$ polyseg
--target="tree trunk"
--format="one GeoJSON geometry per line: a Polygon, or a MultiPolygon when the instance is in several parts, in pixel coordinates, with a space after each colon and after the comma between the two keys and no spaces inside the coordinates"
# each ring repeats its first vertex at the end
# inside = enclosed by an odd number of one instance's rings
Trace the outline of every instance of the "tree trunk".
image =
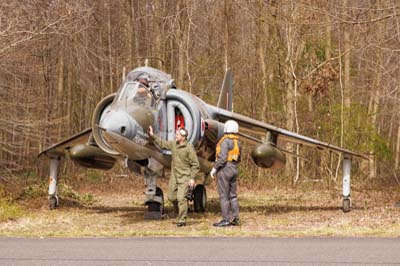
{"type": "Polygon", "coordinates": [[[396,143],[395,156],[395,170],[398,170],[399,169],[400,157],[400,124],[398,127],[396,143]]]}
{"type": "MultiPolygon", "coordinates": [[[[265,38],[265,28],[266,26],[265,21],[264,2],[260,0],[258,3],[259,11],[257,22],[257,50],[256,54],[258,58],[259,67],[261,72],[261,76],[262,82],[261,88],[263,93],[263,103],[262,107],[261,118],[260,116],[261,121],[266,122],[267,118],[268,106],[268,99],[267,76],[267,72],[265,60],[264,42],[263,41],[265,38]]],[[[260,167],[258,167],[258,179],[261,180],[264,170],[260,167]]]]}
{"type": "Polygon", "coordinates": [[[68,71],[67,76],[67,121],[67,126],[66,130],[69,136],[70,135],[73,133],[72,115],[72,111],[73,105],[72,106],[73,98],[72,88],[73,78],[72,72],[73,70],[71,64],[73,62],[69,62],[69,66],[67,70],[68,71]]]}
{"type": "Polygon", "coordinates": [[[224,49],[224,59],[225,69],[228,69],[230,66],[230,40],[229,25],[231,10],[231,1],[229,0],[224,0],[224,21],[223,30],[224,30],[223,34],[224,38],[223,37],[224,49]]]}
{"type": "MultiPolygon", "coordinates": [[[[293,26],[297,20],[298,12],[296,5],[292,5],[290,12],[288,16],[290,22],[285,25],[286,43],[286,55],[284,69],[284,82],[286,86],[286,100],[285,104],[286,108],[286,126],[288,130],[298,133],[299,131],[299,127],[297,111],[297,100],[298,87],[296,71],[296,66],[304,47],[304,44],[301,40],[299,34],[299,29],[293,26]]],[[[300,168],[299,159],[289,156],[287,159],[287,166],[285,169],[285,174],[289,176],[295,165],[296,172],[295,175],[292,179],[292,184],[296,185],[299,180],[300,168]],[[294,163],[296,160],[296,166],[294,163]]],[[[297,153],[299,152],[299,147],[297,144],[295,152],[293,144],[288,144],[288,150],[297,153]]]]}
{"type": "Polygon", "coordinates": [[[133,68],[134,56],[134,46],[135,48],[134,39],[134,29],[135,25],[134,6],[134,0],[128,0],[128,6],[129,6],[127,26],[128,30],[127,34],[128,40],[128,71],[133,68]]]}
{"type": "MultiPolygon", "coordinates": [[[[349,52],[344,54],[344,88],[343,86],[344,92],[344,104],[346,116],[348,116],[351,104],[351,92],[350,94],[351,89],[350,74],[350,70],[351,64],[350,66],[351,53],[349,52]]],[[[349,50],[351,45],[350,42],[350,33],[348,27],[345,27],[344,32],[344,51],[348,51],[349,50]]],[[[349,128],[345,125],[345,129],[349,128]]]]}
{"type": "Polygon", "coordinates": [[[187,22],[188,20],[187,30],[185,34],[185,47],[186,67],[186,75],[188,82],[189,92],[192,93],[192,82],[190,72],[190,44],[191,40],[190,35],[191,35],[192,15],[192,8],[188,5],[186,9],[187,9],[187,22]]]}
{"type": "Polygon", "coordinates": [[[114,92],[113,79],[113,68],[112,63],[113,59],[112,52],[112,41],[111,20],[111,4],[108,4],[108,21],[107,25],[108,29],[108,53],[109,59],[108,57],[109,63],[108,61],[109,65],[109,92],[112,93],[114,92]]]}

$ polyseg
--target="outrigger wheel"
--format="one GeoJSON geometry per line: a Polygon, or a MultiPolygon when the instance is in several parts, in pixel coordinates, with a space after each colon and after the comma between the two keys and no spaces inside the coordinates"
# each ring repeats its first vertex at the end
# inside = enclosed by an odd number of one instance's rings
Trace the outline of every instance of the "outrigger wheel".
{"type": "Polygon", "coordinates": [[[55,209],[59,207],[59,201],[57,196],[49,196],[49,209],[51,210],[55,209]]]}
{"type": "Polygon", "coordinates": [[[350,198],[344,198],[342,204],[343,213],[344,212],[349,212],[351,209],[351,203],[350,198]]]}
{"type": "Polygon", "coordinates": [[[194,209],[195,212],[200,213],[201,211],[201,213],[205,212],[206,208],[207,198],[205,186],[201,184],[198,184],[193,191],[194,209]]]}

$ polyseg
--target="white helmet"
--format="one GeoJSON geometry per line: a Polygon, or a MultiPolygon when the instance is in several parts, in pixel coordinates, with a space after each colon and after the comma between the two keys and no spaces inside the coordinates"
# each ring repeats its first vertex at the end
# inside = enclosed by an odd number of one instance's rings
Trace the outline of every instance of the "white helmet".
{"type": "Polygon", "coordinates": [[[144,79],[148,81],[149,81],[150,78],[148,74],[144,73],[143,73],[139,75],[137,79],[144,79]]]}
{"type": "Polygon", "coordinates": [[[144,74],[139,75],[137,79],[140,83],[146,86],[148,86],[149,80],[149,75],[148,75],[144,73],[144,74]]]}
{"type": "Polygon", "coordinates": [[[224,127],[224,133],[234,133],[234,134],[238,133],[239,129],[239,126],[237,122],[233,120],[229,120],[225,122],[224,127]]]}

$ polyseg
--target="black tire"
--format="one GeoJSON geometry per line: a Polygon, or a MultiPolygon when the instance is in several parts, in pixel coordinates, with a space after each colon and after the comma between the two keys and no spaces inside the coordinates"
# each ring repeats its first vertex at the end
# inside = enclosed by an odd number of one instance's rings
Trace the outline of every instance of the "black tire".
{"type": "Polygon", "coordinates": [[[206,190],[204,186],[200,184],[196,186],[193,192],[194,196],[194,211],[198,213],[202,213],[205,212],[206,208],[207,200],[206,190]]]}
{"type": "Polygon", "coordinates": [[[343,212],[350,212],[351,208],[350,199],[343,199],[343,204],[342,206],[343,212]]]}
{"type": "Polygon", "coordinates": [[[160,211],[160,207],[161,205],[157,202],[148,202],[147,204],[148,208],[148,211],[151,212],[158,212],[160,211]]]}
{"type": "Polygon", "coordinates": [[[161,203],[160,208],[162,215],[164,212],[164,197],[163,192],[161,188],[157,187],[156,190],[156,196],[160,196],[162,199],[162,205],[161,203]]]}
{"type": "Polygon", "coordinates": [[[149,213],[150,212],[159,212],[163,213],[164,211],[164,199],[163,192],[161,188],[157,187],[156,190],[156,196],[160,196],[162,198],[162,202],[161,204],[157,202],[148,202],[147,204],[149,213]]]}
{"type": "Polygon", "coordinates": [[[52,210],[58,208],[58,205],[57,198],[53,196],[52,195],[49,199],[49,209],[52,210]]]}

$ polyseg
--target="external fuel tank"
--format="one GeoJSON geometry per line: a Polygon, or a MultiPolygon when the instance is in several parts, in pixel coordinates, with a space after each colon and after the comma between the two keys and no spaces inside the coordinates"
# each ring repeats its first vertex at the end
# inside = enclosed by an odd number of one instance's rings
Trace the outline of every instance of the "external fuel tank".
{"type": "Polygon", "coordinates": [[[255,147],[255,149],[253,150],[251,155],[254,162],[257,166],[264,168],[268,168],[273,169],[275,170],[280,169],[285,165],[286,161],[285,154],[277,148],[271,144],[267,143],[265,144],[261,144],[255,147]]]}

